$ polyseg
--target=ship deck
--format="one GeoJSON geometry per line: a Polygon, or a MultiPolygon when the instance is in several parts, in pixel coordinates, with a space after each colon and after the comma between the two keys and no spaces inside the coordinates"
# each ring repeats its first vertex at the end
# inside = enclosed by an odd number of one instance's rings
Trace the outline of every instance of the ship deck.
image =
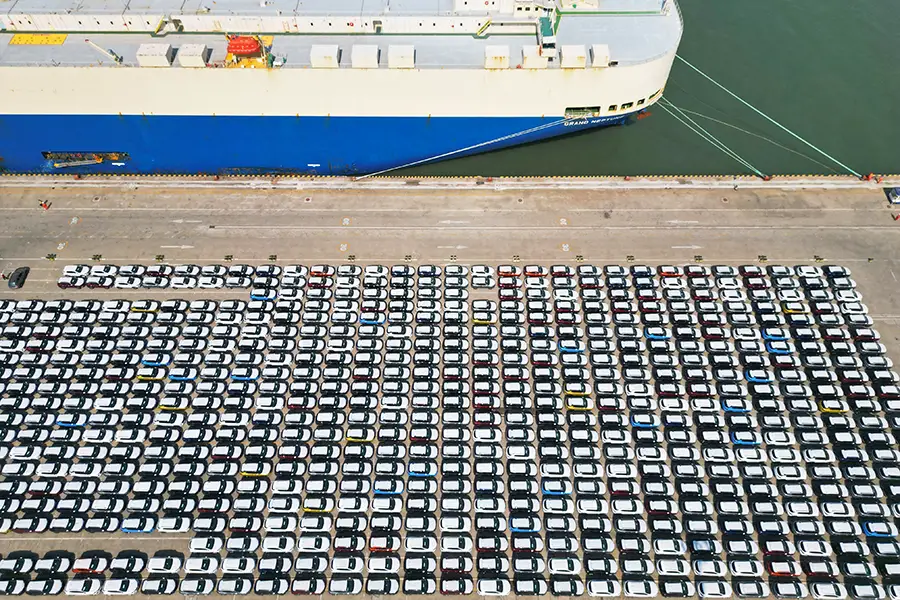
{"type": "MultiPolygon", "coordinates": [[[[364,44],[380,46],[380,66],[387,67],[388,45],[415,45],[417,68],[484,68],[486,46],[501,45],[509,47],[511,67],[521,62],[523,47],[537,45],[534,33],[512,33],[478,38],[468,33],[442,34],[287,34],[272,32],[273,36],[271,53],[286,60],[284,68],[305,68],[310,66],[310,50],[313,45],[338,45],[342,50],[341,68],[350,68],[349,51],[351,45],[364,44]]],[[[137,66],[137,52],[142,43],[169,44],[176,48],[184,44],[204,44],[211,50],[210,63],[220,63],[225,60],[227,43],[224,33],[170,33],[162,37],[139,33],[117,33],[98,31],[60,32],[60,44],[37,44],[14,41],[15,32],[0,32],[0,66],[116,66],[116,62],[87,43],[85,39],[120,56],[124,66],[137,66]]],[[[664,14],[618,13],[615,1],[610,0],[609,13],[563,14],[556,32],[558,45],[576,44],[588,47],[592,44],[607,44],[612,59],[622,65],[642,63],[666,54],[677,46],[682,32],[677,9],[664,14]]],[[[428,12],[422,9],[425,4],[399,0],[356,0],[325,4],[316,0],[308,0],[270,3],[262,8],[259,3],[246,0],[230,0],[208,9],[197,1],[153,3],[153,10],[158,13],[170,9],[188,13],[203,10],[203,14],[214,14],[246,16],[269,15],[282,4],[286,15],[296,14],[321,15],[324,11],[340,20],[349,15],[356,16],[386,14],[408,17],[420,16],[423,32],[430,24],[427,19],[432,16],[452,17],[452,2],[437,0],[428,3],[428,12]]],[[[66,13],[72,3],[53,0],[17,0],[6,12],[11,16],[27,9],[33,13],[66,13]]],[[[76,2],[78,12],[100,14],[114,9],[106,0],[76,2]]],[[[133,3],[125,10],[140,13],[142,9],[133,3]]],[[[550,68],[558,67],[558,61],[550,64],[550,68]]],[[[495,19],[504,19],[504,15],[495,15],[495,19]]],[[[179,68],[177,59],[171,68],[179,68]]]]}

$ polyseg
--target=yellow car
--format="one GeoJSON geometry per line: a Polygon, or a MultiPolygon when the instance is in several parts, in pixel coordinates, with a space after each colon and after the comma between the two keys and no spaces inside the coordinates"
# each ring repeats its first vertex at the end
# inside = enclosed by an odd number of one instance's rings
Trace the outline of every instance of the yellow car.
{"type": "Polygon", "coordinates": [[[591,388],[587,384],[581,383],[566,383],[564,389],[564,395],[569,396],[584,397],[591,395],[591,388]]]}
{"type": "Polygon", "coordinates": [[[809,312],[808,307],[804,303],[798,302],[787,302],[783,304],[783,312],[787,314],[805,314],[809,312]]]}
{"type": "Polygon", "coordinates": [[[849,411],[849,406],[845,401],[839,400],[821,400],[819,403],[820,412],[831,414],[841,414],[849,411]]]}
{"type": "Polygon", "coordinates": [[[184,396],[166,396],[161,399],[158,408],[159,410],[170,411],[181,411],[186,410],[189,406],[189,399],[184,396]]]}
{"type": "Polygon", "coordinates": [[[243,465],[240,471],[240,475],[246,477],[266,477],[272,472],[271,464],[267,462],[250,462],[243,465]]]}
{"type": "Polygon", "coordinates": [[[346,439],[348,442],[365,443],[369,443],[374,441],[376,434],[375,429],[371,427],[352,427],[347,432],[346,439]]]}
{"type": "Polygon", "coordinates": [[[167,373],[166,369],[159,367],[143,367],[137,371],[137,379],[143,381],[158,381],[162,380],[166,377],[167,373]]]}
{"type": "Polygon", "coordinates": [[[566,408],[569,410],[575,410],[586,411],[593,410],[594,406],[593,400],[587,397],[573,396],[568,396],[566,399],[566,408]]]}

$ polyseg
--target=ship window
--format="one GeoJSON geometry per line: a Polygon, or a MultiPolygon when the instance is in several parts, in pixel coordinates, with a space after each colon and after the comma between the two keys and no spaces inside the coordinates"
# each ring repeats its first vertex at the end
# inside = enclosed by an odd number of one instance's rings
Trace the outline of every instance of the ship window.
{"type": "Polygon", "coordinates": [[[624,103],[621,107],[621,109],[625,110],[630,108],[635,104],[632,102],[628,102],[630,103],[624,103]]]}
{"type": "Polygon", "coordinates": [[[517,11],[522,11],[523,9],[523,7],[519,6],[517,7],[517,11]]]}
{"type": "Polygon", "coordinates": [[[599,116],[602,107],[596,106],[598,107],[572,107],[566,108],[564,115],[565,119],[584,119],[599,116]]]}
{"type": "Polygon", "coordinates": [[[641,99],[637,101],[637,105],[640,106],[644,104],[645,100],[646,99],[641,99]]]}
{"type": "Polygon", "coordinates": [[[611,112],[615,112],[617,109],[617,105],[611,105],[608,107],[608,111],[611,112]]]}

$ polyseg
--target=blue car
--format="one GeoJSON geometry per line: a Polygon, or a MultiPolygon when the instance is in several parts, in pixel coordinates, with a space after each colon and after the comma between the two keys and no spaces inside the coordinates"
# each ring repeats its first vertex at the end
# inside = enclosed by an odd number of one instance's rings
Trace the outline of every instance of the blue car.
{"type": "Polygon", "coordinates": [[[774,334],[771,330],[767,329],[762,329],[762,336],[764,340],[781,341],[786,341],[788,338],[787,334],[783,333],[779,334],[774,334]]]}
{"type": "Polygon", "coordinates": [[[376,486],[373,486],[373,493],[376,495],[388,496],[401,495],[404,491],[404,487],[402,483],[394,489],[390,490],[380,489],[376,486]]]}
{"type": "Polygon", "coordinates": [[[750,372],[746,372],[745,377],[748,382],[757,383],[769,383],[773,380],[769,376],[764,377],[759,377],[751,375],[750,372]]]}
{"type": "Polygon", "coordinates": [[[630,424],[632,427],[644,429],[653,429],[658,427],[658,423],[652,419],[648,422],[637,421],[635,415],[630,416],[630,424]]]}
{"type": "Polygon", "coordinates": [[[733,431],[730,435],[731,442],[736,445],[743,446],[759,446],[761,441],[757,440],[742,440],[737,438],[735,433],[733,431]]]}
{"type": "Polygon", "coordinates": [[[142,359],[141,364],[145,366],[156,367],[163,367],[168,365],[170,361],[169,359],[162,361],[153,361],[146,359],[142,359]]]}
{"type": "Polygon", "coordinates": [[[260,289],[251,291],[250,298],[251,300],[262,301],[273,301],[277,299],[278,294],[274,289],[270,288],[260,289]]]}
{"type": "Polygon", "coordinates": [[[540,531],[540,522],[535,519],[534,522],[535,524],[529,527],[525,527],[515,526],[513,524],[517,517],[512,517],[509,519],[509,523],[510,531],[512,532],[535,533],[540,531]]]}
{"type": "Polygon", "coordinates": [[[572,493],[563,489],[547,489],[545,481],[542,481],[541,490],[543,495],[556,496],[568,496],[572,493]]]}
{"type": "Polygon", "coordinates": [[[746,413],[750,412],[750,408],[743,403],[732,403],[733,399],[723,399],[721,402],[721,406],[723,411],[733,413],[746,413]]]}
{"type": "Polygon", "coordinates": [[[256,375],[248,375],[244,376],[231,374],[231,379],[234,381],[255,381],[259,378],[258,374],[256,375]]]}
{"type": "Polygon", "coordinates": [[[385,316],[382,313],[378,320],[367,319],[360,317],[359,320],[359,324],[370,325],[380,325],[384,324],[386,320],[385,316]]]}
{"type": "Polygon", "coordinates": [[[671,336],[666,332],[662,334],[657,334],[651,333],[647,330],[645,330],[645,338],[652,340],[665,340],[670,339],[671,336]]]}
{"type": "Polygon", "coordinates": [[[183,376],[179,375],[171,375],[170,373],[169,378],[172,381],[194,381],[196,378],[196,376],[186,375],[183,376]]]}
{"type": "Polygon", "coordinates": [[[573,345],[568,344],[563,341],[561,341],[558,346],[558,348],[561,352],[570,353],[583,353],[584,349],[583,345],[577,342],[573,345]]]}
{"type": "Polygon", "coordinates": [[[774,347],[771,341],[767,341],[765,345],[766,350],[770,353],[774,354],[783,355],[787,355],[792,354],[790,350],[786,348],[778,348],[774,347]]]}
{"type": "Polygon", "coordinates": [[[862,523],[862,529],[865,536],[870,537],[892,538],[897,536],[897,528],[890,523],[883,521],[868,521],[862,523]]]}
{"type": "Polygon", "coordinates": [[[425,478],[435,477],[435,475],[429,472],[417,471],[412,470],[410,467],[407,472],[408,476],[412,477],[416,477],[425,478]]]}

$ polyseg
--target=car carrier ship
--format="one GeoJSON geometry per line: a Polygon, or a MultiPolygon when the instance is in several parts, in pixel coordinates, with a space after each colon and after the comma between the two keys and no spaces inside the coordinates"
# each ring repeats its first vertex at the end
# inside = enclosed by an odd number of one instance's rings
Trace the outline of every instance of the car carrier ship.
{"type": "Polygon", "coordinates": [[[336,175],[369,174],[531,142],[578,131],[617,124],[644,111],[661,97],[684,27],[676,0],[0,0],[0,171],[52,173],[303,174],[336,175]]]}

